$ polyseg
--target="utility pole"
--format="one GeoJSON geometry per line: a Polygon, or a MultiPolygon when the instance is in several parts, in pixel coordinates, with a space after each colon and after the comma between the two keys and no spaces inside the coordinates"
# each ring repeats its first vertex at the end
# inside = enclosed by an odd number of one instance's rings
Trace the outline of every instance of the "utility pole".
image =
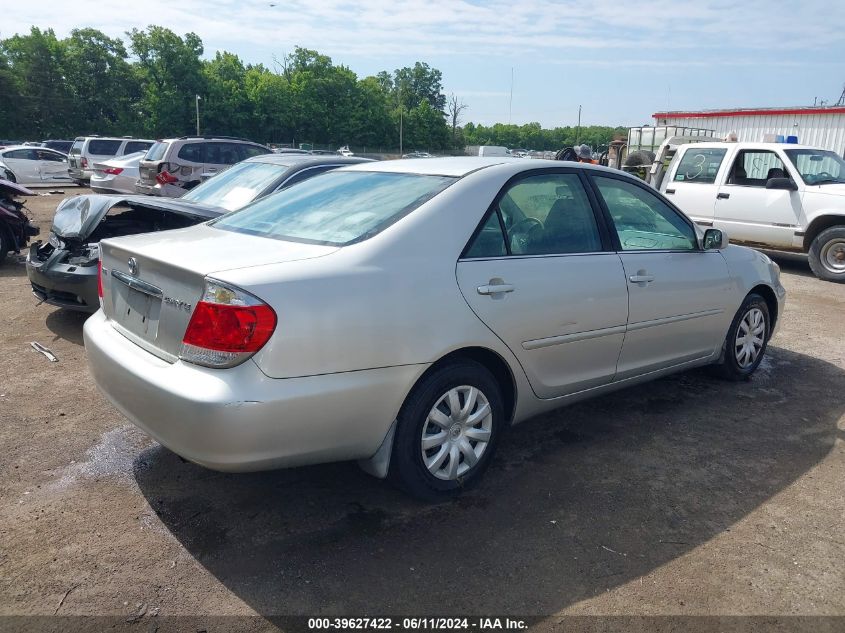
{"type": "Polygon", "coordinates": [[[400,118],[399,141],[399,149],[400,157],[403,153],[403,122],[404,104],[402,100],[402,95],[401,84],[399,84],[398,89],[398,94],[400,110],[400,118]]]}
{"type": "Polygon", "coordinates": [[[514,73],[514,69],[515,68],[511,67],[511,83],[510,87],[509,108],[509,116],[508,123],[511,124],[512,120],[512,105],[513,91],[514,73]]]}
{"type": "Polygon", "coordinates": [[[578,119],[576,131],[576,144],[577,146],[580,142],[580,138],[581,116],[581,111],[582,107],[583,106],[579,105],[578,112],[578,119]]]}
{"type": "Polygon", "coordinates": [[[196,135],[199,136],[200,134],[200,130],[199,107],[199,102],[201,98],[199,94],[195,95],[196,115],[196,135]]]}

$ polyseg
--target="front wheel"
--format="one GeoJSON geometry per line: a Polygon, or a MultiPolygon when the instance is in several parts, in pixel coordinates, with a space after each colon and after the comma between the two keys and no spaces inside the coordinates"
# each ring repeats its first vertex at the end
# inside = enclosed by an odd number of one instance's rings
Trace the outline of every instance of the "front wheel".
{"type": "Polygon", "coordinates": [[[764,356],[771,333],[769,308],[764,298],[753,293],[747,296],[734,318],[727,334],[721,360],[714,367],[716,373],[721,377],[731,380],[737,381],[749,378],[759,366],[764,356]]]}
{"type": "Polygon", "coordinates": [[[497,382],[485,367],[473,361],[463,360],[443,367],[426,376],[414,389],[406,400],[397,418],[397,428],[388,477],[393,483],[415,497],[428,501],[439,501],[453,497],[478,480],[488,466],[495,450],[503,423],[504,413],[501,394],[497,382]]]}
{"type": "Polygon", "coordinates": [[[845,226],[835,226],[822,231],[812,242],[808,254],[810,267],[814,274],[821,279],[834,282],[845,283],[845,226]]]}

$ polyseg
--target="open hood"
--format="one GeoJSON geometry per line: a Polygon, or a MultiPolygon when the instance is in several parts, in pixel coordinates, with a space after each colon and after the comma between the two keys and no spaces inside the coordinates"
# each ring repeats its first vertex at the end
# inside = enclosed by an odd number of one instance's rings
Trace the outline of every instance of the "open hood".
{"type": "Polygon", "coordinates": [[[55,214],[51,231],[57,235],[69,239],[86,239],[95,229],[112,208],[119,205],[135,208],[147,208],[195,218],[199,221],[215,218],[227,211],[222,208],[172,199],[158,198],[137,195],[131,196],[88,194],[67,198],[60,203],[55,214]]]}

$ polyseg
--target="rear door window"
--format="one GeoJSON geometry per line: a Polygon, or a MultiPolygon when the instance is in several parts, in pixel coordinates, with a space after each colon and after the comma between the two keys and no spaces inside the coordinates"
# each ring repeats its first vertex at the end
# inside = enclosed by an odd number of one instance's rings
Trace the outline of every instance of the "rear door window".
{"type": "Polygon", "coordinates": [[[149,149],[152,145],[152,143],[144,141],[128,141],[124,149],[123,155],[132,154],[136,152],[145,150],[149,149]]]}
{"type": "Polygon", "coordinates": [[[29,149],[21,149],[7,152],[4,155],[5,158],[16,160],[37,160],[36,151],[29,149]]]}
{"type": "Polygon", "coordinates": [[[88,146],[88,152],[91,155],[106,156],[112,156],[116,155],[122,142],[121,140],[90,139],[88,146]]]}
{"type": "Polygon", "coordinates": [[[204,163],[204,151],[205,145],[201,143],[187,143],[180,148],[178,154],[178,158],[189,162],[200,163],[204,163]]]}
{"type": "Polygon", "coordinates": [[[205,163],[208,165],[232,165],[240,161],[240,157],[238,149],[238,144],[223,142],[212,142],[205,144],[205,163]]]}
{"type": "Polygon", "coordinates": [[[79,139],[74,141],[70,149],[70,154],[75,155],[80,155],[84,141],[83,139],[79,139]]]}
{"type": "Polygon", "coordinates": [[[715,182],[716,177],[726,153],[726,149],[710,148],[699,148],[691,147],[684,153],[674,174],[673,181],[681,182],[711,184],[715,182]]]}
{"type": "Polygon", "coordinates": [[[253,145],[242,145],[241,148],[243,150],[243,154],[244,158],[249,158],[255,156],[267,154],[268,152],[267,150],[261,147],[253,145]]]}

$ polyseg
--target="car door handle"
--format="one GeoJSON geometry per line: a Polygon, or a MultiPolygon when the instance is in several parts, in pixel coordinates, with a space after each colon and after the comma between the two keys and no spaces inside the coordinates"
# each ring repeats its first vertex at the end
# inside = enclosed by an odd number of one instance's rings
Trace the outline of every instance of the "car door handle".
{"type": "Polygon", "coordinates": [[[644,270],[637,273],[637,274],[628,276],[631,283],[645,284],[654,281],[654,275],[644,274],[644,270]]]}
{"type": "Polygon", "coordinates": [[[508,293],[513,292],[515,289],[514,285],[501,283],[499,284],[490,284],[477,287],[478,294],[483,295],[493,295],[503,293],[508,293]]]}
{"type": "Polygon", "coordinates": [[[728,193],[717,193],[716,199],[728,199],[730,198],[730,194],[728,193]]]}
{"type": "Polygon", "coordinates": [[[665,192],[665,194],[669,195],[674,194],[676,190],[674,189],[667,189],[665,192]]]}

